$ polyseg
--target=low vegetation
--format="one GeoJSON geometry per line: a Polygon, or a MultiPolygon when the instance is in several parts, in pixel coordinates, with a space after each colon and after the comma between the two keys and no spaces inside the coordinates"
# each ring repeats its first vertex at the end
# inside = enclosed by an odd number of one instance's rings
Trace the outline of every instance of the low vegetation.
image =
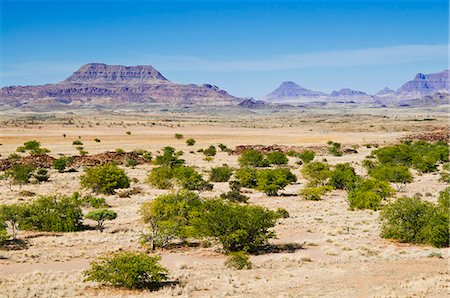
{"type": "Polygon", "coordinates": [[[81,177],[81,185],[86,188],[90,189],[96,193],[109,194],[114,194],[116,189],[124,188],[128,188],[130,185],[130,180],[125,171],[117,167],[117,165],[111,164],[104,164],[106,165],[101,165],[90,168],[85,168],[84,173],[81,177]]]}

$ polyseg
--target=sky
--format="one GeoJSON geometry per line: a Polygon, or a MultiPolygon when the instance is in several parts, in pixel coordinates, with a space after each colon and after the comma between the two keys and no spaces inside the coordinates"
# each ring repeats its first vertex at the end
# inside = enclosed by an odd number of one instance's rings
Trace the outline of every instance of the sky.
{"type": "Polygon", "coordinates": [[[282,81],[293,81],[305,88],[328,92],[342,88],[349,88],[374,93],[387,86],[395,89],[418,73],[438,72],[448,68],[449,20],[449,5],[447,0],[426,0],[406,1],[370,0],[260,1],[169,1],[117,1],[113,0],[81,1],[41,1],[1,0],[0,38],[0,85],[35,85],[62,81],[82,65],[91,62],[130,65],[152,65],[171,81],[182,83],[212,83],[236,96],[261,98],[279,86],[282,81]]]}

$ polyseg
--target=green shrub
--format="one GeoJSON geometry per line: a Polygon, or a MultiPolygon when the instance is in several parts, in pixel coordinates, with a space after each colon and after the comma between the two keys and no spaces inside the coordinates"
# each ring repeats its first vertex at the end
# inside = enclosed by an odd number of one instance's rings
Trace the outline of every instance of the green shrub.
{"type": "Polygon", "coordinates": [[[222,152],[228,152],[229,148],[228,150],[227,146],[221,143],[221,144],[218,145],[218,146],[222,152]]]}
{"type": "Polygon", "coordinates": [[[348,195],[348,202],[351,209],[367,209],[376,210],[380,209],[382,199],[380,195],[375,192],[371,190],[367,190],[369,191],[351,191],[348,195]]]}
{"type": "Polygon", "coordinates": [[[173,170],[173,176],[176,183],[182,188],[188,190],[212,190],[213,185],[203,180],[202,175],[196,171],[193,167],[184,166],[180,166],[173,170]]]}
{"type": "Polygon", "coordinates": [[[304,165],[301,171],[302,175],[309,181],[309,186],[322,186],[327,184],[328,179],[329,179],[331,174],[330,167],[327,163],[319,162],[311,162],[304,165]]]}
{"type": "Polygon", "coordinates": [[[342,189],[349,190],[354,188],[359,178],[356,173],[353,167],[347,163],[342,164],[337,164],[332,172],[331,170],[330,178],[328,182],[329,185],[336,189],[342,189]]]}
{"type": "Polygon", "coordinates": [[[275,224],[278,217],[276,213],[260,206],[242,205],[217,199],[205,201],[199,215],[193,219],[194,227],[202,236],[212,237],[221,243],[225,251],[229,252],[244,251],[252,251],[266,244],[269,239],[275,237],[275,233],[270,230],[275,224]]]}
{"type": "Polygon", "coordinates": [[[192,225],[191,220],[200,213],[202,202],[196,193],[183,191],[182,192],[165,195],[161,195],[157,197],[152,201],[142,204],[140,211],[143,220],[148,226],[149,233],[143,234],[143,241],[148,244],[152,250],[156,247],[164,247],[173,239],[179,238],[183,239],[193,236],[197,234],[192,225]]]}
{"type": "Polygon", "coordinates": [[[249,257],[247,253],[243,251],[239,251],[237,252],[232,252],[228,253],[228,258],[225,264],[226,267],[239,270],[246,269],[250,269],[252,268],[252,264],[249,259],[249,257]]]}
{"type": "Polygon", "coordinates": [[[40,231],[59,232],[70,232],[79,230],[83,227],[81,223],[82,217],[82,212],[79,206],[79,202],[77,196],[63,196],[59,197],[53,196],[41,196],[35,201],[25,206],[19,224],[24,229],[35,229],[40,231]]]}
{"type": "Polygon", "coordinates": [[[41,169],[37,169],[33,176],[38,182],[45,182],[49,180],[49,175],[47,170],[46,169],[40,168],[41,169]]]}
{"type": "Polygon", "coordinates": [[[94,141],[98,143],[102,141],[98,138],[95,138],[94,141]]]}
{"type": "Polygon", "coordinates": [[[69,158],[65,157],[61,157],[59,158],[54,160],[53,163],[53,167],[61,173],[65,170],[69,162],[69,158]]]}
{"type": "Polygon", "coordinates": [[[176,133],[175,136],[176,139],[183,139],[183,135],[179,133],[176,133]]]}
{"type": "Polygon", "coordinates": [[[401,165],[381,165],[376,167],[369,171],[370,176],[374,178],[379,180],[391,182],[396,184],[397,190],[399,191],[403,188],[405,184],[413,181],[413,177],[408,167],[401,165]]]}
{"type": "Polygon", "coordinates": [[[216,146],[210,145],[208,148],[203,150],[203,154],[208,157],[211,157],[216,155],[217,151],[215,147],[216,146]]]}
{"type": "Polygon", "coordinates": [[[116,147],[115,152],[121,154],[125,153],[125,150],[121,148],[117,148],[116,147]]]}
{"type": "Polygon", "coordinates": [[[117,218],[117,214],[115,211],[111,210],[103,209],[99,209],[101,210],[97,210],[91,211],[85,215],[85,218],[92,220],[97,222],[96,229],[100,231],[101,232],[103,232],[104,228],[104,222],[107,220],[113,220],[117,218]]]}
{"type": "Polygon", "coordinates": [[[168,146],[167,146],[163,148],[163,154],[156,157],[154,161],[155,165],[163,165],[168,166],[172,168],[177,167],[183,165],[185,161],[183,160],[178,157],[182,154],[179,152],[175,152],[175,148],[168,146]]]}
{"type": "MultiPolygon", "coordinates": [[[[22,204],[14,204],[10,205],[0,205],[0,231],[2,228],[2,223],[9,223],[10,228],[11,227],[13,239],[16,239],[20,227],[20,223],[22,222],[24,217],[27,213],[26,205],[22,204]]],[[[2,237],[0,234],[0,238],[2,237]]],[[[1,230],[0,233],[1,235],[1,230]]]]}
{"type": "Polygon", "coordinates": [[[284,208],[277,208],[275,212],[276,213],[278,218],[289,218],[290,216],[289,212],[284,208]]]}
{"type": "Polygon", "coordinates": [[[107,164],[103,165],[99,165],[91,168],[85,168],[85,172],[81,177],[81,184],[83,187],[92,189],[96,193],[110,194],[114,194],[116,189],[123,188],[128,188],[130,185],[130,181],[124,170],[120,169],[114,164],[107,164]]]}
{"type": "Polygon", "coordinates": [[[243,187],[247,187],[252,188],[256,187],[256,169],[248,167],[244,167],[237,170],[235,176],[236,178],[242,186],[243,187]]]}
{"type": "Polygon", "coordinates": [[[83,144],[83,142],[79,140],[74,140],[72,143],[72,145],[77,146],[82,146],[83,144]]]}
{"type": "Polygon", "coordinates": [[[209,180],[215,182],[226,182],[231,178],[233,171],[231,168],[226,165],[225,166],[212,168],[211,171],[210,175],[209,180]]]}
{"type": "Polygon", "coordinates": [[[104,285],[119,287],[124,287],[130,289],[157,288],[163,281],[167,280],[169,271],[159,264],[160,257],[156,256],[149,256],[143,253],[133,252],[120,252],[108,257],[103,257],[96,261],[91,262],[89,269],[84,272],[85,277],[85,281],[91,281],[98,282],[104,285]]]}
{"type": "Polygon", "coordinates": [[[384,238],[396,239],[402,242],[419,243],[427,243],[437,247],[447,247],[449,244],[449,235],[448,231],[449,221],[449,217],[448,210],[443,210],[443,208],[436,207],[431,203],[422,201],[417,198],[411,198],[403,197],[385,206],[381,211],[380,218],[382,222],[381,235],[384,238]]]}
{"type": "Polygon", "coordinates": [[[84,197],[84,198],[80,200],[80,204],[85,207],[91,207],[96,209],[103,208],[111,207],[106,203],[105,198],[97,197],[84,197]]]}
{"type": "Polygon", "coordinates": [[[192,138],[190,138],[186,140],[186,142],[187,146],[191,146],[195,145],[196,141],[192,138]]]}
{"type": "Polygon", "coordinates": [[[40,142],[39,142],[35,140],[31,140],[33,141],[28,141],[24,143],[24,145],[17,148],[16,151],[19,152],[23,153],[27,151],[29,151],[29,153],[35,155],[39,155],[44,154],[50,152],[47,148],[43,148],[39,147],[41,146],[40,142]]]}
{"type": "Polygon", "coordinates": [[[330,146],[328,148],[330,154],[332,154],[334,156],[342,156],[343,154],[341,146],[341,144],[336,142],[330,141],[329,141],[326,143],[330,146]]]}
{"type": "Polygon", "coordinates": [[[308,163],[315,159],[315,152],[311,150],[304,150],[297,154],[298,158],[300,158],[301,159],[303,163],[308,163]]]}
{"type": "Polygon", "coordinates": [[[238,158],[239,164],[243,167],[247,166],[262,167],[266,167],[270,164],[268,162],[262,153],[256,150],[249,149],[251,150],[246,150],[242,152],[241,156],[238,158]]]}
{"type": "Polygon", "coordinates": [[[297,177],[287,168],[280,168],[278,169],[264,169],[256,171],[256,189],[262,191],[269,196],[273,196],[277,195],[278,191],[284,189],[284,187],[293,182],[297,181],[297,177]]]}
{"type": "Polygon", "coordinates": [[[0,218],[0,247],[6,243],[9,237],[6,230],[7,226],[0,218]]]}
{"type": "Polygon", "coordinates": [[[276,165],[284,165],[288,163],[288,159],[284,153],[280,152],[271,152],[266,155],[266,159],[269,164],[276,165]]]}
{"type": "Polygon", "coordinates": [[[159,189],[167,189],[172,188],[173,184],[172,185],[173,171],[169,166],[158,166],[160,167],[153,168],[149,173],[146,181],[151,185],[159,189]]]}
{"type": "Polygon", "coordinates": [[[5,171],[6,176],[11,179],[13,183],[22,185],[23,184],[29,183],[34,171],[35,171],[35,167],[33,165],[27,164],[15,164],[9,169],[5,171]]]}
{"type": "Polygon", "coordinates": [[[235,202],[246,203],[249,199],[248,197],[242,194],[241,194],[239,190],[238,190],[233,189],[225,193],[222,193],[220,196],[221,199],[226,200],[231,202],[235,202]]]}
{"type": "Polygon", "coordinates": [[[450,187],[448,187],[439,193],[438,202],[438,206],[447,210],[450,208],[450,187]]]}
{"type": "Polygon", "coordinates": [[[327,186],[309,187],[303,188],[299,193],[300,196],[307,200],[312,200],[316,201],[321,200],[322,196],[333,189],[331,186],[325,185],[327,186]]]}
{"type": "Polygon", "coordinates": [[[139,164],[139,163],[136,159],[132,158],[126,158],[125,161],[125,167],[131,167],[133,168],[139,164]]]}

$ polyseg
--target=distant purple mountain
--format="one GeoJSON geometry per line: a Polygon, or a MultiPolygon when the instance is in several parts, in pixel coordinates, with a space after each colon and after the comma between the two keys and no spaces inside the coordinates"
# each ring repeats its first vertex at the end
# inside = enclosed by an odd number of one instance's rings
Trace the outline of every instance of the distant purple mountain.
{"type": "Polygon", "coordinates": [[[407,82],[400,87],[396,92],[400,94],[409,93],[424,95],[428,95],[442,92],[445,93],[449,93],[450,90],[449,85],[449,80],[450,70],[445,70],[438,73],[426,74],[418,73],[413,80],[407,82]]]}
{"type": "Polygon", "coordinates": [[[333,92],[329,95],[332,97],[336,97],[340,96],[345,97],[366,96],[368,95],[367,93],[360,91],[354,90],[347,88],[343,88],[338,91],[331,91],[333,92]]]}
{"type": "Polygon", "coordinates": [[[326,93],[315,91],[302,87],[295,83],[290,81],[282,82],[280,86],[272,92],[265,97],[269,101],[274,100],[296,98],[311,98],[313,99],[324,95],[325,97],[326,93]]]}

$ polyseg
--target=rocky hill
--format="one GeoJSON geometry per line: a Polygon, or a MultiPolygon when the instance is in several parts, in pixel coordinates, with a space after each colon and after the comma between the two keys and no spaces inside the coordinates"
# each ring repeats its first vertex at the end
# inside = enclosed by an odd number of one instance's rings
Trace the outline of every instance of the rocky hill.
{"type": "Polygon", "coordinates": [[[288,101],[291,99],[314,99],[316,100],[322,97],[326,96],[326,93],[315,91],[302,87],[295,83],[290,81],[282,82],[280,86],[272,92],[268,94],[265,98],[265,100],[270,101],[288,101]]]}
{"type": "Polygon", "coordinates": [[[134,66],[112,65],[97,63],[90,63],[83,66],[61,83],[33,86],[13,86],[5,87],[0,90],[0,105],[4,107],[55,106],[79,106],[92,105],[98,107],[105,106],[110,107],[135,103],[193,104],[206,105],[238,105],[241,99],[233,96],[213,85],[207,84],[202,85],[173,83],[168,80],[152,66],[134,66]]]}

